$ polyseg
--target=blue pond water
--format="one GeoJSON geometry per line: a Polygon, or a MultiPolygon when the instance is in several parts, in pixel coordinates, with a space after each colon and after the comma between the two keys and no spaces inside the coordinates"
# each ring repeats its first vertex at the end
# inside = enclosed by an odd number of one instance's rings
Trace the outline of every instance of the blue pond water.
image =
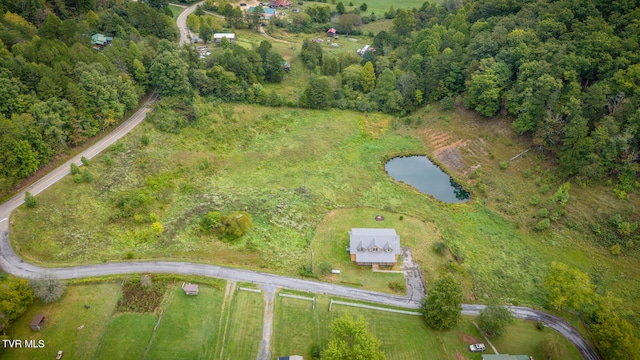
{"type": "Polygon", "coordinates": [[[390,176],[397,180],[402,181],[412,186],[421,192],[428,194],[439,200],[449,203],[459,203],[468,201],[470,194],[460,185],[453,181],[450,176],[443,172],[439,167],[435,165],[425,156],[410,156],[393,158],[385,164],[385,169],[390,176]]]}

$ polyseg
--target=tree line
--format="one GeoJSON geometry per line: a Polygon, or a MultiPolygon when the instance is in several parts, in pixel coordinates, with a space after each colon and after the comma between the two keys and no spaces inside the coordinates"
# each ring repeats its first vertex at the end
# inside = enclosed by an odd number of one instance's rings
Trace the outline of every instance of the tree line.
{"type": "Polygon", "coordinates": [[[321,100],[300,103],[317,108],[341,107],[363,111],[382,111],[400,116],[407,115],[423,104],[437,101],[450,108],[455,102],[488,118],[501,114],[511,116],[514,131],[532,137],[535,148],[557,161],[562,178],[572,177],[585,186],[614,179],[617,196],[624,200],[638,185],[640,133],[640,12],[637,1],[620,2],[531,0],[518,2],[481,0],[472,2],[447,1],[440,5],[427,2],[419,9],[391,9],[384,15],[392,19],[393,29],[376,33],[370,50],[359,57],[337,57],[325,54],[318,44],[306,43],[301,52],[302,61],[318,75],[310,82],[308,94],[321,100]],[[322,77],[337,77],[339,86],[330,86],[322,77]]]}
{"type": "Polygon", "coordinates": [[[85,142],[89,138],[112,126],[137,104],[149,85],[148,71],[154,59],[159,39],[177,39],[177,29],[171,18],[162,7],[153,7],[153,2],[131,2],[127,4],[107,1],[98,6],[93,1],[59,1],[42,3],[38,1],[1,1],[0,6],[0,194],[6,194],[22,179],[29,176],[58,155],[85,142]],[[113,37],[112,44],[99,51],[92,48],[91,37],[95,32],[113,37]]]}

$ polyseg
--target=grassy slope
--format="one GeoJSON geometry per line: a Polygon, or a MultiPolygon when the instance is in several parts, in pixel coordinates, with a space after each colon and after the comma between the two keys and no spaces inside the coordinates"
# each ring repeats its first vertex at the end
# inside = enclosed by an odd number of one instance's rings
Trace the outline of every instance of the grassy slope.
{"type": "MultiPolygon", "coordinates": [[[[423,221],[452,247],[462,265],[459,270],[470,275],[473,292],[483,302],[487,297],[540,306],[546,302],[542,281],[551,260],[561,260],[590,272],[597,265],[606,270],[603,286],[634,301],[633,292],[640,288],[637,259],[633,257],[614,258],[601,248],[590,246],[581,225],[575,231],[562,224],[565,218],[544,233],[530,231],[537,209],[527,204],[528,195],[539,193],[537,185],[546,181],[545,164],[532,155],[521,158],[505,171],[499,170],[497,163],[520,152],[527,144],[501,129],[504,124],[482,123],[465,113],[416,113],[423,121],[417,128],[397,126],[389,116],[336,111],[325,112],[224,105],[217,107],[202,105],[203,119],[177,136],[158,132],[148,124],[143,124],[110,151],[93,161],[91,169],[96,179],[93,184],[76,184],[68,177],[39,196],[40,206],[34,209],[19,208],[13,215],[12,240],[21,254],[32,261],[74,263],[123,259],[130,251],[137,257],[163,257],[197,259],[292,274],[303,265],[311,239],[328,208],[363,206],[409,215],[423,221]],[[382,170],[384,160],[389,154],[405,152],[428,153],[435,150],[427,135],[428,130],[449,133],[452,140],[470,140],[461,149],[464,167],[453,175],[472,189],[474,181],[466,170],[477,163],[481,165],[487,196],[477,191],[473,196],[479,200],[463,205],[444,205],[390,180],[382,170]],[[224,211],[245,209],[253,216],[254,229],[237,244],[221,242],[197,230],[197,217],[213,209],[224,211]],[[134,211],[139,219],[113,219],[117,199],[141,192],[149,201],[134,211]],[[165,232],[158,238],[151,233],[151,213],[158,215],[165,232]],[[140,145],[140,135],[149,134],[152,143],[146,147],[140,145]],[[535,169],[530,179],[521,176],[520,167],[535,169]],[[105,165],[105,156],[111,157],[112,165],[105,165]],[[310,194],[300,191],[305,182],[310,194]]],[[[587,210],[589,204],[579,201],[581,188],[573,186],[566,216],[571,219],[587,210]]],[[[544,203],[555,190],[541,195],[544,203]]]]}
{"type": "Polygon", "coordinates": [[[10,339],[33,340],[45,340],[45,347],[41,349],[0,349],[0,358],[5,359],[27,359],[31,360],[44,359],[54,359],[58,350],[64,350],[65,358],[76,359],[90,359],[97,350],[102,335],[106,330],[105,326],[112,313],[120,291],[120,285],[110,283],[108,284],[94,284],[68,287],[64,296],[59,302],[48,304],[36,303],[9,329],[10,339]],[[28,325],[36,314],[44,314],[49,318],[42,331],[34,333],[28,325]],[[91,309],[85,309],[84,304],[90,305],[91,309]],[[83,329],[77,330],[80,325],[84,325],[83,329]]]}

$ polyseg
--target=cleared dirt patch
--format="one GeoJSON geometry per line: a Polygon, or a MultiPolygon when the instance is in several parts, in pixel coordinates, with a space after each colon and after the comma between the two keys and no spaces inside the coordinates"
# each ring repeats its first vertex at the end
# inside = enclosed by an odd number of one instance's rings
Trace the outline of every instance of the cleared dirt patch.
{"type": "Polygon", "coordinates": [[[462,340],[467,344],[473,344],[481,342],[479,340],[479,339],[471,335],[465,334],[462,335],[462,340]]]}

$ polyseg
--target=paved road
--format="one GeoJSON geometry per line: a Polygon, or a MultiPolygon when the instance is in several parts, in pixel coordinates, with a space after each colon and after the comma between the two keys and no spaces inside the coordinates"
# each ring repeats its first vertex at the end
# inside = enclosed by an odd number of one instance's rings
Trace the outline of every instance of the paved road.
{"type": "Polygon", "coordinates": [[[182,45],[186,44],[191,43],[192,35],[187,27],[186,22],[187,17],[196,10],[197,6],[201,5],[205,2],[202,1],[194,4],[186,8],[180,14],[177,19],[177,25],[179,29],[180,33],[180,39],[179,44],[182,45]]]}

